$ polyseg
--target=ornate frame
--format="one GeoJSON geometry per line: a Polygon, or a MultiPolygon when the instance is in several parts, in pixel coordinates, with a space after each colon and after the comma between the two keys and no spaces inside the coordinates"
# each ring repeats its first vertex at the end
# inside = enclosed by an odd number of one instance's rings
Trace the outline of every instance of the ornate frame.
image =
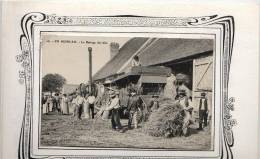
{"type": "MultiPolygon", "coordinates": [[[[222,83],[222,98],[224,107],[222,117],[223,122],[222,131],[222,146],[221,153],[219,158],[224,159],[232,159],[233,156],[231,148],[234,143],[232,128],[236,123],[236,120],[232,119],[231,111],[234,111],[234,98],[230,98],[228,95],[228,87],[230,66],[233,47],[234,35],[234,27],[235,25],[233,16],[228,16],[220,17],[216,15],[200,17],[181,17],[183,18],[175,17],[146,17],[126,15],[116,16],[95,17],[77,16],[65,16],[47,15],[43,13],[33,12],[34,13],[29,13],[23,16],[21,20],[22,35],[20,37],[20,44],[22,53],[16,56],[16,61],[21,63],[22,68],[19,72],[19,82],[25,85],[25,103],[23,121],[20,136],[19,149],[19,153],[18,155],[19,159],[30,159],[34,158],[31,152],[31,147],[32,139],[31,141],[32,119],[31,117],[32,113],[32,85],[33,81],[32,74],[32,57],[34,53],[33,49],[34,45],[33,40],[34,36],[33,31],[35,25],[61,25],[65,26],[69,25],[80,26],[104,26],[115,27],[117,26],[132,27],[136,26],[141,27],[166,27],[173,28],[182,26],[191,27],[205,27],[217,26],[223,30],[222,35],[222,53],[223,51],[222,75],[221,79],[222,83]]],[[[41,158],[53,158],[53,156],[44,156],[41,158]]],[[[72,156],[68,157],[61,157],[64,158],[75,158],[72,156]]],[[[87,158],[91,156],[83,156],[87,158]]],[[[82,156],[78,157],[82,159],[82,156]]],[[[109,156],[105,157],[109,159],[109,156]]],[[[170,157],[176,157],[175,155],[170,157]]]]}

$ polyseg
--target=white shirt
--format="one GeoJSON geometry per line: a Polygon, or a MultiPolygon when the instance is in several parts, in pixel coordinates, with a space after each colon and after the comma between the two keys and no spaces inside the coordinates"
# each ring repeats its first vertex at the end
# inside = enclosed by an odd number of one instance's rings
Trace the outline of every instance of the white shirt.
{"type": "Polygon", "coordinates": [[[112,99],[111,98],[111,102],[107,109],[108,110],[116,109],[120,107],[119,103],[119,99],[120,98],[116,97],[112,99]]]}
{"type": "Polygon", "coordinates": [[[73,98],[72,103],[72,104],[76,104],[76,98],[73,98]]]}
{"type": "Polygon", "coordinates": [[[205,101],[205,98],[202,98],[201,103],[202,101],[201,105],[202,103],[201,108],[201,110],[205,110],[205,103],[204,105],[205,101]]]}
{"type": "Polygon", "coordinates": [[[90,104],[94,104],[95,100],[95,96],[90,96],[87,98],[87,102],[90,104]]]}
{"type": "Polygon", "coordinates": [[[136,66],[140,66],[141,65],[140,62],[133,59],[132,62],[132,67],[136,66]]]}
{"type": "Polygon", "coordinates": [[[183,108],[186,107],[186,99],[187,98],[183,97],[179,99],[180,104],[183,108]]]}
{"type": "Polygon", "coordinates": [[[79,105],[83,104],[84,100],[84,98],[78,95],[75,100],[75,104],[78,105],[79,105]]]}

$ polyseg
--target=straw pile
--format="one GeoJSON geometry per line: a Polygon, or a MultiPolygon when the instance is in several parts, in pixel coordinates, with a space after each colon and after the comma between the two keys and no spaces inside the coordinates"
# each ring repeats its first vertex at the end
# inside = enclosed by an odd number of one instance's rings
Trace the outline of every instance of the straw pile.
{"type": "Polygon", "coordinates": [[[171,99],[163,99],[159,101],[160,103],[160,108],[157,110],[153,111],[149,117],[148,121],[145,123],[144,128],[144,132],[152,136],[161,137],[171,137],[178,136],[182,135],[182,129],[184,116],[182,107],[180,106],[178,102],[175,102],[171,99]]]}

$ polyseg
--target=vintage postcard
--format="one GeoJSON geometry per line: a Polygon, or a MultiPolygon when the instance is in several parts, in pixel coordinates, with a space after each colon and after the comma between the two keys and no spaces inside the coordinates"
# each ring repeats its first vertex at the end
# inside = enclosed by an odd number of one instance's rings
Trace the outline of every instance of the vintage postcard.
{"type": "MultiPolygon", "coordinates": [[[[128,152],[128,156],[134,155],[146,157],[154,156],[159,157],[214,157],[220,156],[223,148],[222,140],[231,145],[233,141],[232,132],[232,119],[222,119],[232,111],[225,103],[233,102],[232,98],[228,99],[227,92],[227,84],[230,57],[231,58],[234,32],[233,17],[219,17],[215,16],[188,18],[118,17],[63,17],[47,15],[40,13],[31,13],[26,15],[24,21],[28,17],[41,18],[32,31],[35,36],[30,39],[33,41],[35,54],[31,58],[34,62],[27,67],[33,68],[31,85],[26,86],[33,89],[34,93],[30,92],[33,106],[31,117],[32,125],[24,129],[31,132],[30,140],[34,155],[58,155],[62,153],[70,155],[79,155],[78,149],[83,153],[91,152],[96,155],[100,155],[101,150],[112,156],[116,152],[128,152]],[[228,22],[224,28],[218,28],[218,22],[228,22]],[[83,27],[78,30],[78,26],[87,23],[93,27],[83,27]],[[161,27],[149,29],[153,25],[161,27]],[[209,25],[201,25],[210,22],[209,25]]],[[[24,42],[26,35],[21,40],[24,55],[29,53],[25,46],[29,44],[24,42]]],[[[225,153],[231,153],[229,148],[225,153]]]]}
{"type": "MultiPolygon", "coordinates": [[[[20,103],[20,128],[17,132],[16,155],[19,159],[48,158],[78,159],[83,158],[142,158],[223,159],[244,158],[247,154],[241,150],[247,146],[240,143],[253,141],[258,142],[252,132],[257,132],[257,127],[251,123],[252,128],[246,128],[245,118],[255,118],[259,116],[246,114],[246,110],[242,112],[236,104],[242,98],[237,98],[240,94],[235,95],[239,85],[244,86],[238,82],[240,74],[238,62],[232,65],[234,53],[239,54],[237,41],[241,40],[240,33],[248,36],[235,25],[243,26],[234,9],[233,15],[226,12],[219,14],[208,14],[211,12],[201,11],[199,15],[169,13],[165,15],[129,14],[80,14],[69,14],[64,10],[60,13],[40,11],[24,11],[17,17],[19,33],[19,38],[15,39],[20,51],[13,56],[19,69],[14,69],[18,75],[16,80],[18,85],[24,87],[24,91],[20,97],[25,103],[20,103]],[[252,133],[245,142],[243,137],[239,137],[243,132],[252,133]],[[234,128],[237,127],[241,128],[241,132],[234,128]]],[[[5,135],[9,137],[6,123],[14,114],[8,116],[8,108],[3,107],[5,135]]],[[[256,148],[254,144],[247,147],[253,152],[247,157],[254,159],[256,155],[256,148]]],[[[248,65],[250,61],[245,60],[246,66],[254,68],[258,66],[256,61],[251,61],[252,66],[248,65]]],[[[10,6],[18,7],[13,3],[4,3],[10,7],[5,8],[6,14],[11,12],[10,6]]],[[[11,151],[7,147],[2,149],[5,159],[11,151]]],[[[257,110],[257,106],[252,103],[251,107],[257,110]]],[[[0,139],[7,143],[3,135],[0,139]]],[[[245,13],[251,14],[245,7],[245,13]]],[[[239,61],[243,57],[234,57],[239,61]]],[[[85,9],[81,8],[80,13],[85,9]]]]}

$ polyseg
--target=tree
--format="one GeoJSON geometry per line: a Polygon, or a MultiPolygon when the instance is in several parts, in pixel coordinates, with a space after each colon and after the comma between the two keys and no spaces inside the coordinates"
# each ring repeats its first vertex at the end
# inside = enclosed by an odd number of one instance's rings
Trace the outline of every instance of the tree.
{"type": "Polygon", "coordinates": [[[48,91],[51,92],[55,92],[60,91],[63,86],[66,82],[66,80],[62,75],[58,74],[46,74],[42,79],[42,91],[44,92],[48,91]]]}

